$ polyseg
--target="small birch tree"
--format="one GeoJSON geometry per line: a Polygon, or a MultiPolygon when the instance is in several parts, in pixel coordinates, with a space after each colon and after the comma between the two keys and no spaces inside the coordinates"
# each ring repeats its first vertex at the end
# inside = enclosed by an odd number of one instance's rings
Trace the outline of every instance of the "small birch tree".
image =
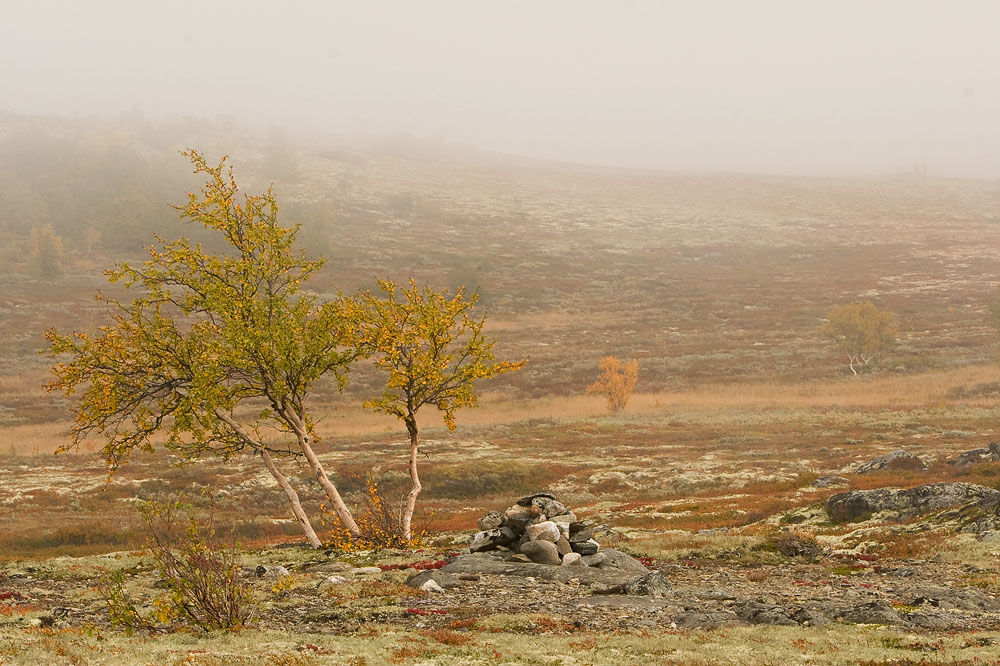
{"type": "Polygon", "coordinates": [[[315,437],[306,404],[311,387],[329,373],[343,386],[347,369],[358,353],[348,343],[356,326],[342,300],[320,304],[300,292],[300,284],[322,267],[322,260],[310,260],[292,248],[298,229],[279,226],[277,204],[269,191],[262,195],[240,197],[231,169],[225,168],[225,159],[211,167],[198,152],[184,153],[207,179],[201,193],[190,193],[187,204],[177,207],[182,217],[218,233],[228,246],[224,254],[214,254],[185,238],[149,247],[150,258],[137,267],[124,263],[108,273],[110,280],[140,292],[130,303],[107,299],[113,311],[110,323],[95,334],[47,332],[55,379],[47,387],[70,394],[80,391],[68,450],[92,435],[104,439],[103,456],[112,474],[137,450],[153,451],[153,434],[164,432],[165,446],[190,460],[210,453],[226,458],[245,452],[257,455],[288,497],[293,512],[311,546],[321,546],[295,490],[277,467],[276,456],[304,456],[345,528],[356,534],[359,528],[311,446],[315,437]],[[291,437],[294,443],[275,447],[265,440],[264,432],[274,430],[291,437]]]}
{"type": "Polygon", "coordinates": [[[880,310],[873,304],[868,301],[837,306],[831,310],[820,330],[822,335],[834,342],[847,359],[849,368],[854,375],[874,365],[885,351],[894,343],[897,331],[895,313],[880,310]]]}
{"type": "Polygon", "coordinates": [[[638,372],[638,360],[634,359],[624,363],[614,356],[608,356],[601,359],[599,363],[599,368],[601,372],[599,379],[587,388],[587,393],[596,393],[605,396],[609,411],[616,413],[623,411],[631,396],[637,382],[638,372]]]}
{"type": "Polygon", "coordinates": [[[454,430],[456,423],[455,413],[459,408],[477,405],[475,381],[522,368],[525,362],[496,361],[492,350],[495,343],[481,332],[486,318],[475,319],[472,315],[477,296],[466,299],[461,288],[451,297],[427,287],[420,288],[411,280],[408,288],[400,289],[391,281],[379,280],[384,298],[367,293],[360,295],[362,330],[362,350],[374,358],[375,366],[388,375],[385,392],[364,404],[372,410],[396,416],[405,424],[409,437],[409,456],[408,467],[411,485],[400,514],[399,525],[404,541],[412,540],[412,518],[418,496],[422,489],[418,471],[419,438],[418,413],[423,406],[431,405],[438,410],[448,428],[454,430]]]}

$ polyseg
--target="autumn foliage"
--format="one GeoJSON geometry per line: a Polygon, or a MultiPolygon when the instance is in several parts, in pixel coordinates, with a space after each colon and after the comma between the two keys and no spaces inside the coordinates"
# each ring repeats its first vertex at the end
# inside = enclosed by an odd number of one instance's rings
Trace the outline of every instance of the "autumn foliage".
{"type": "Polygon", "coordinates": [[[406,427],[409,437],[409,473],[412,484],[398,518],[403,539],[411,539],[411,523],[417,497],[422,488],[418,473],[419,431],[417,416],[422,407],[430,405],[437,409],[448,428],[454,430],[457,409],[477,405],[475,382],[522,368],[525,361],[496,361],[493,351],[494,341],[483,333],[484,317],[476,318],[472,313],[478,297],[474,294],[467,299],[461,287],[451,296],[410,281],[408,287],[400,288],[391,281],[379,280],[383,296],[365,293],[358,296],[360,331],[359,347],[362,353],[373,358],[376,367],[386,375],[386,387],[381,395],[366,402],[365,406],[376,411],[396,416],[406,427]]]}
{"type": "Polygon", "coordinates": [[[821,328],[821,335],[834,342],[847,359],[851,372],[856,375],[862,370],[869,368],[875,364],[883,353],[894,343],[897,330],[894,313],[880,310],[872,303],[867,302],[847,304],[833,308],[827,315],[826,321],[821,328]]]}
{"type": "Polygon", "coordinates": [[[624,362],[613,356],[608,356],[600,359],[599,366],[601,373],[599,379],[587,388],[587,392],[601,394],[606,398],[608,409],[613,413],[622,412],[631,396],[637,382],[638,372],[638,359],[624,362]]]}

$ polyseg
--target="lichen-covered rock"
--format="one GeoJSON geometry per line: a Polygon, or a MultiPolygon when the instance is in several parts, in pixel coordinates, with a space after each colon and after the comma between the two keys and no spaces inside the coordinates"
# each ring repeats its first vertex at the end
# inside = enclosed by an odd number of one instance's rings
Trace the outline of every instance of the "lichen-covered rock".
{"type": "Polygon", "coordinates": [[[857,474],[866,474],[873,471],[884,470],[918,470],[927,468],[927,464],[918,457],[905,450],[901,449],[892,452],[862,465],[856,471],[857,474]]]}
{"type": "Polygon", "coordinates": [[[533,505],[534,500],[541,498],[552,500],[556,499],[554,495],[547,493],[537,493],[535,494],[523,497],[516,501],[516,505],[524,507],[529,507],[533,505]]]}
{"type": "Polygon", "coordinates": [[[866,519],[876,513],[893,512],[896,518],[901,520],[970,504],[983,504],[1000,500],[1000,492],[980,485],[965,483],[934,483],[907,489],[884,488],[880,489],[851,491],[834,495],[827,500],[827,510],[831,519],[837,522],[854,522],[866,519]]]}
{"type": "Polygon", "coordinates": [[[641,578],[625,585],[624,590],[626,594],[635,595],[644,595],[651,596],[655,598],[663,598],[671,594],[672,588],[667,578],[662,572],[656,571],[651,571],[641,578]]]}
{"type": "Polygon", "coordinates": [[[847,478],[839,476],[832,476],[828,475],[818,477],[809,484],[810,487],[820,488],[824,488],[842,485],[847,485],[851,482],[847,478]]]}
{"type": "Polygon", "coordinates": [[[495,529],[481,531],[474,536],[469,546],[470,552],[480,552],[494,550],[502,546],[507,546],[517,541],[518,535],[510,528],[506,526],[495,529]]]}
{"type": "Polygon", "coordinates": [[[834,613],[834,618],[843,622],[855,624],[877,624],[895,626],[899,626],[907,624],[906,620],[888,604],[881,602],[872,602],[858,606],[840,609],[834,613]]]}
{"type": "Polygon", "coordinates": [[[261,565],[255,568],[255,575],[257,578],[272,579],[278,579],[290,575],[290,571],[286,567],[278,565],[261,565]]]}
{"type": "Polygon", "coordinates": [[[499,511],[491,511],[478,519],[477,524],[480,530],[485,531],[496,529],[501,527],[504,521],[504,517],[499,511]]]}
{"type": "Polygon", "coordinates": [[[418,572],[408,577],[405,583],[409,586],[420,589],[424,589],[424,585],[432,580],[435,585],[443,589],[452,589],[461,586],[460,577],[456,574],[444,572],[438,569],[431,569],[418,572]]]}

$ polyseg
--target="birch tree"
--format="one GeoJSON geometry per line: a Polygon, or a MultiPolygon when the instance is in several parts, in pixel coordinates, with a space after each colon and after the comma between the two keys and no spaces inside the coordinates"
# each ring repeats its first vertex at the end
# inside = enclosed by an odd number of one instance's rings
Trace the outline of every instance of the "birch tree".
{"type": "Polygon", "coordinates": [[[828,313],[825,321],[820,330],[825,337],[834,342],[847,359],[849,368],[854,375],[872,366],[894,342],[897,331],[895,313],[879,310],[872,302],[865,302],[842,305],[834,308],[828,313]]]}
{"type": "Polygon", "coordinates": [[[400,513],[400,531],[405,541],[412,539],[412,518],[422,486],[419,478],[418,459],[420,448],[418,414],[422,407],[429,405],[437,409],[449,430],[456,428],[456,410],[478,404],[475,381],[520,369],[526,361],[496,361],[493,352],[494,342],[482,332],[485,317],[476,319],[472,314],[477,299],[475,295],[466,299],[461,288],[451,297],[427,287],[420,288],[411,280],[407,288],[400,289],[391,281],[379,280],[382,297],[368,293],[360,295],[361,346],[365,353],[372,356],[376,367],[387,375],[386,388],[381,395],[366,402],[367,408],[395,416],[404,423],[409,436],[408,467],[411,485],[400,513]]]}
{"type": "Polygon", "coordinates": [[[212,167],[199,152],[184,153],[207,180],[200,193],[190,193],[186,204],[177,207],[181,217],[216,232],[225,243],[225,252],[213,253],[185,238],[167,242],[158,237],[142,265],[121,264],[108,272],[109,279],[139,293],[129,302],[107,299],[112,311],[110,322],[94,334],[46,332],[55,378],[47,388],[79,395],[68,449],[93,436],[104,440],[103,457],[112,474],[137,450],[153,451],[153,437],[161,432],[165,447],[191,461],[209,453],[228,459],[241,453],[257,456],[287,496],[294,515],[311,546],[321,546],[294,488],[278,467],[279,458],[304,457],[344,527],[356,535],[358,526],[314,450],[315,431],[306,405],[310,390],[321,377],[331,375],[342,387],[350,364],[358,354],[350,342],[356,326],[343,299],[320,303],[300,290],[300,285],[322,267],[322,260],[309,259],[293,247],[298,228],[279,225],[277,204],[271,193],[240,196],[231,170],[223,161],[212,167]],[[284,443],[271,443],[269,433],[284,443]]]}

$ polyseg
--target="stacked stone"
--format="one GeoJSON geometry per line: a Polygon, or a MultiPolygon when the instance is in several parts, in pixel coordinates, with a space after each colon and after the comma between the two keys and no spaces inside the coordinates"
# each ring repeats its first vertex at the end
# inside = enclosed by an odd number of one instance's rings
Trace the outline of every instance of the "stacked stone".
{"type": "Polygon", "coordinates": [[[597,555],[600,545],[592,537],[592,531],[586,524],[578,520],[576,515],[552,495],[545,493],[540,493],[522,498],[503,512],[491,511],[477,521],[481,531],[474,535],[469,546],[470,552],[480,552],[494,550],[508,550],[536,563],[556,565],[588,565],[589,556],[597,555]]]}

